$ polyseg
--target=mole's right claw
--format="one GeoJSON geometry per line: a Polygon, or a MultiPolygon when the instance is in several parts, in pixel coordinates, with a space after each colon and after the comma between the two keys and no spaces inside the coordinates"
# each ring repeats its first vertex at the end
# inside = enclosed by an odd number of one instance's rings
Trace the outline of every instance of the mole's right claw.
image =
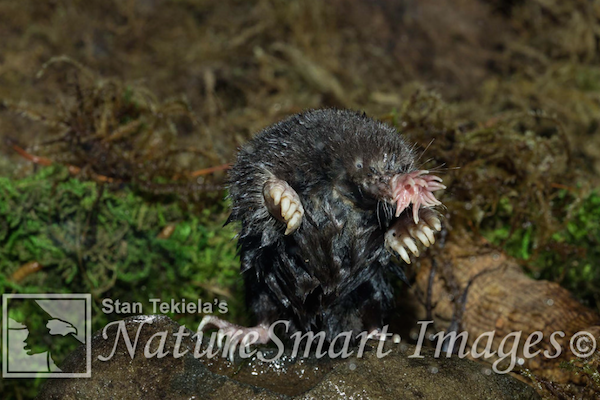
{"type": "Polygon", "coordinates": [[[298,195],[292,187],[285,181],[275,178],[271,178],[265,184],[263,188],[263,194],[267,208],[272,215],[279,220],[286,223],[285,235],[289,235],[299,228],[302,222],[304,211],[302,204],[298,195]]]}

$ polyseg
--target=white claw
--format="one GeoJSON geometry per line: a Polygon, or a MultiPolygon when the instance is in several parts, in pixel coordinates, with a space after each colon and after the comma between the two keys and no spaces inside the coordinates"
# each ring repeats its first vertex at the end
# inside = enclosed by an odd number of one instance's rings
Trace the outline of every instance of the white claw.
{"type": "Polygon", "coordinates": [[[418,238],[426,247],[430,247],[430,243],[427,237],[421,230],[417,229],[414,232],[413,236],[418,238]]]}
{"type": "Polygon", "coordinates": [[[404,247],[400,246],[399,245],[396,249],[400,256],[407,264],[411,264],[410,258],[404,247]]]}
{"type": "Polygon", "coordinates": [[[208,324],[209,318],[210,320],[209,316],[205,316],[201,321],[197,329],[197,332],[202,332],[204,331],[204,327],[208,324]]]}
{"type": "Polygon", "coordinates": [[[291,202],[286,214],[282,217],[287,221],[293,216],[296,211],[298,207],[298,206],[296,202],[291,202]]]}
{"type": "Polygon", "coordinates": [[[223,331],[225,330],[220,329],[217,334],[217,343],[219,348],[222,348],[223,346],[223,340],[226,335],[227,334],[223,331]]]}
{"type": "Polygon", "coordinates": [[[290,206],[290,201],[289,197],[283,197],[281,200],[281,215],[284,216],[286,215],[288,210],[290,206]]]}
{"type": "Polygon", "coordinates": [[[441,231],[442,226],[441,225],[441,221],[436,217],[432,217],[430,221],[430,225],[437,231],[441,231]]]}
{"type": "Polygon", "coordinates": [[[270,194],[273,199],[275,205],[279,205],[283,191],[284,190],[279,187],[275,187],[271,189],[270,194]]]}
{"type": "Polygon", "coordinates": [[[297,211],[293,216],[287,223],[287,227],[285,233],[283,234],[287,235],[291,233],[296,230],[299,226],[301,222],[302,215],[301,213],[297,211]]]}
{"type": "Polygon", "coordinates": [[[408,237],[403,238],[403,242],[409,249],[414,255],[418,257],[420,254],[415,242],[414,241],[414,240],[408,237]]]}
{"type": "Polygon", "coordinates": [[[424,226],[423,225],[422,230],[425,234],[429,240],[429,241],[431,244],[435,243],[435,240],[433,232],[428,226],[424,226]]]}

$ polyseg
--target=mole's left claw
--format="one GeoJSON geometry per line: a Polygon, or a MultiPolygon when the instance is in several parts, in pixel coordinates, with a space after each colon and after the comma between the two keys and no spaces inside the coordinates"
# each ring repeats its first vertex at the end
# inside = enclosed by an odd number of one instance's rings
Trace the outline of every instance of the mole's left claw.
{"type": "Polygon", "coordinates": [[[431,212],[424,212],[422,213],[422,217],[429,226],[439,232],[442,228],[440,219],[438,217],[435,213],[431,212]]]}
{"type": "Polygon", "coordinates": [[[385,235],[385,243],[387,247],[397,253],[407,264],[411,264],[411,261],[408,250],[415,256],[419,258],[420,252],[415,240],[420,241],[426,248],[435,243],[434,231],[441,231],[441,222],[437,215],[433,210],[423,209],[420,212],[420,219],[418,223],[414,223],[413,219],[407,216],[399,219],[389,228],[385,235]]]}

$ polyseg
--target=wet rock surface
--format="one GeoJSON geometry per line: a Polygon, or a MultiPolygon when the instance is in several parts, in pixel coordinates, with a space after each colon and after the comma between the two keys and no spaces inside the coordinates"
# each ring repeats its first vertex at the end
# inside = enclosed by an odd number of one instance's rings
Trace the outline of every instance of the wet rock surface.
{"type": "MultiPolygon", "coordinates": [[[[392,350],[386,357],[377,358],[377,342],[367,347],[361,359],[355,353],[346,359],[317,358],[313,357],[291,359],[286,352],[278,361],[262,362],[256,356],[231,363],[222,357],[195,357],[194,352],[201,353],[207,350],[205,345],[197,347],[191,332],[165,316],[139,316],[129,318],[109,326],[104,337],[102,332],[95,333],[92,340],[92,377],[88,379],[48,379],[37,399],[239,399],[309,399],[313,398],[332,399],[346,398],[413,399],[535,399],[539,398],[532,388],[508,375],[497,375],[484,365],[456,358],[433,358],[430,351],[422,349],[423,358],[407,358],[415,352],[412,346],[387,343],[383,351],[392,350]],[[130,343],[129,348],[123,334],[127,333],[130,343]]],[[[68,357],[62,367],[63,371],[80,371],[86,361],[83,346],[68,357]]],[[[262,352],[264,358],[273,358],[277,350],[262,352]]]]}

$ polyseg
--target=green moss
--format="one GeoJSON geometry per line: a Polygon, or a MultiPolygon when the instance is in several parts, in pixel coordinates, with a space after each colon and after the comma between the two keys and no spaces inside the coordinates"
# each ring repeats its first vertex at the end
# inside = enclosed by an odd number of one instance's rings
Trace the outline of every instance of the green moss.
{"type": "MultiPolygon", "coordinates": [[[[225,217],[225,205],[221,202],[209,209],[194,213],[187,211],[178,201],[143,197],[128,187],[113,190],[70,177],[66,169],[61,167],[48,167],[29,177],[17,180],[0,177],[0,269],[5,272],[0,281],[0,290],[4,293],[92,293],[97,311],[103,298],[108,297],[125,301],[144,303],[144,312],[151,312],[150,298],[195,300],[199,298],[211,301],[214,297],[228,302],[231,320],[240,317],[239,263],[233,238],[236,232],[230,227],[222,227],[225,217]],[[25,264],[36,260],[44,268],[19,279],[10,279],[25,264]],[[160,232],[174,227],[170,236],[160,232]]],[[[169,315],[194,329],[202,316],[198,314],[169,315]]],[[[110,320],[124,317],[94,312],[94,328],[99,329],[110,320]]]]}
{"type": "MultiPolygon", "coordinates": [[[[91,293],[93,297],[93,332],[101,329],[110,321],[123,318],[129,314],[102,313],[102,299],[107,298],[124,302],[141,302],[144,314],[154,311],[149,299],[159,298],[165,301],[210,302],[217,312],[214,301],[228,302],[227,319],[245,323],[239,272],[239,261],[236,255],[235,232],[231,226],[223,227],[227,206],[223,201],[202,210],[188,211],[180,201],[167,198],[148,198],[127,187],[112,189],[93,182],[72,178],[65,167],[41,168],[37,173],[22,179],[0,178],[0,271],[0,293],[91,293]],[[27,275],[28,263],[39,262],[42,267],[27,275]],[[169,236],[164,230],[173,227],[169,236]]],[[[43,379],[37,379],[33,385],[19,385],[19,380],[7,380],[0,385],[1,391],[32,399],[43,379]]],[[[194,331],[202,317],[200,313],[182,312],[168,314],[194,331]]],[[[18,321],[20,315],[37,315],[26,302],[21,308],[10,308],[18,321]]],[[[43,329],[44,321],[27,318],[28,328],[43,329]]],[[[53,359],[60,359],[73,349],[63,347],[53,354],[53,359]]]]}

